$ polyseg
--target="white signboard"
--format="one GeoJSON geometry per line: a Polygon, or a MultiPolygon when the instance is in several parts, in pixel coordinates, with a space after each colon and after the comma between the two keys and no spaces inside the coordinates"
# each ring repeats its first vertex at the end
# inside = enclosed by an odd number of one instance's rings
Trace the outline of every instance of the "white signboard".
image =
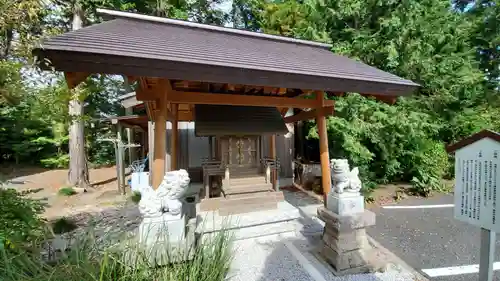
{"type": "Polygon", "coordinates": [[[500,219],[498,215],[500,204],[500,194],[498,194],[500,187],[500,143],[488,138],[484,138],[456,151],[455,166],[455,188],[454,192],[455,206],[454,213],[456,219],[496,232],[500,232],[500,219]]]}

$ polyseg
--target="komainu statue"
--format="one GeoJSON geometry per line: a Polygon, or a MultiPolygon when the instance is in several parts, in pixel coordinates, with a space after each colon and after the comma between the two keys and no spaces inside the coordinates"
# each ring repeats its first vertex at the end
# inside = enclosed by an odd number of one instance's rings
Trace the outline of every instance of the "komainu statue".
{"type": "Polygon", "coordinates": [[[330,164],[331,174],[333,185],[333,191],[337,193],[341,194],[345,192],[354,193],[359,193],[362,186],[361,181],[359,178],[359,171],[357,167],[355,167],[351,171],[347,159],[331,159],[330,164]]]}
{"type": "Polygon", "coordinates": [[[181,170],[166,172],[162,182],[159,187],[155,190],[151,187],[142,191],[141,198],[139,205],[139,210],[144,217],[159,217],[165,215],[177,215],[181,213],[182,209],[182,203],[180,199],[183,197],[190,182],[189,176],[186,170],[181,169],[181,170]]]}

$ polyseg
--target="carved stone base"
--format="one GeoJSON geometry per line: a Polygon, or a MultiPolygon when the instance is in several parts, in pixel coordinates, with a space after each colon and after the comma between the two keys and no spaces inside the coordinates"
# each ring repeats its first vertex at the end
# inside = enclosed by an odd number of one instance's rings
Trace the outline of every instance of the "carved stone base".
{"type": "Polygon", "coordinates": [[[364,211],[364,197],[357,193],[353,193],[345,192],[341,194],[334,192],[330,192],[327,197],[327,208],[331,211],[341,216],[351,215],[353,214],[360,213],[364,211]]]}
{"type": "Polygon", "coordinates": [[[374,251],[369,244],[366,235],[365,227],[375,225],[375,214],[367,210],[348,216],[341,216],[321,206],[318,210],[318,215],[325,223],[321,246],[318,250],[318,255],[334,268],[337,275],[371,272],[373,268],[372,264],[373,262],[374,251]]]}

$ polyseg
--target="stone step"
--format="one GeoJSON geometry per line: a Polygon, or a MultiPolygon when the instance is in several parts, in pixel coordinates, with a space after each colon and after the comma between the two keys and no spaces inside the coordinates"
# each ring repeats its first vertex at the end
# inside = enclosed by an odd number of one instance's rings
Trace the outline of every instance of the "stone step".
{"type": "Polygon", "coordinates": [[[254,186],[262,186],[263,190],[265,188],[271,188],[272,186],[272,184],[271,183],[267,183],[263,180],[255,180],[251,181],[245,181],[235,182],[229,181],[229,186],[224,186],[225,191],[226,190],[235,189],[239,189],[248,187],[250,188],[254,186]]]}
{"type": "Polygon", "coordinates": [[[273,191],[272,189],[272,185],[270,184],[262,183],[260,184],[249,184],[233,185],[231,184],[229,188],[224,188],[224,192],[226,196],[230,195],[239,194],[245,194],[259,192],[264,192],[273,191]]]}
{"type": "Polygon", "coordinates": [[[219,209],[219,215],[222,216],[226,216],[246,213],[260,211],[272,210],[277,209],[277,203],[275,200],[269,201],[264,201],[261,199],[259,203],[250,204],[246,204],[239,206],[224,206],[223,208],[219,209]]]}
{"type": "Polygon", "coordinates": [[[284,201],[284,196],[282,192],[258,192],[260,193],[238,194],[234,195],[230,195],[226,197],[213,198],[204,200],[200,203],[200,211],[213,211],[224,208],[229,207],[236,207],[243,206],[248,204],[252,205],[261,203],[262,202],[277,202],[284,201]]]}
{"type": "Polygon", "coordinates": [[[254,175],[259,175],[259,173],[258,169],[231,169],[230,167],[229,171],[231,176],[235,176],[254,175]]]}
{"type": "Polygon", "coordinates": [[[265,183],[265,177],[263,176],[256,176],[258,177],[254,177],[236,178],[231,178],[229,179],[229,183],[231,186],[238,185],[244,185],[260,183],[265,183]]]}
{"type": "MultiPolygon", "coordinates": [[[[267,191],[263,192],[250,193],[236,194],[229,194],[224,198],[229,199],[231,200],[228,200],[232,202],[234,201],[236,202],[240,200],[276,200],[280,201],[284,200],[284,196],[283,192],[279,191],[267,191]]],[[[257,202],[259,201],[254,201],[257,202]]],[[[233,203],[228,203],[231,204],[233,203]]]]}

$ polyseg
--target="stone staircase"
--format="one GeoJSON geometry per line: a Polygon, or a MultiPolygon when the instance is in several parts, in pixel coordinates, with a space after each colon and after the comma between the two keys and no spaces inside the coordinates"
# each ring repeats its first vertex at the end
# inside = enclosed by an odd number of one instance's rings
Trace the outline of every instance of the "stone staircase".
{"type": "Polygon", "coordinates": [[[200,207],[200,211],[214,211],[218,210],[219,216],[224,216],[259,211],[276,209],[279,202],[284,201],[283,193],[274,191],[271,183],[266,183],[264,175],[258,174],[257,170],[247,169],[234,169],[230,171],[230,177],[229,186],[224,186],[224,193],[225,197],[213,198],[202,200],[200,207]]]}

